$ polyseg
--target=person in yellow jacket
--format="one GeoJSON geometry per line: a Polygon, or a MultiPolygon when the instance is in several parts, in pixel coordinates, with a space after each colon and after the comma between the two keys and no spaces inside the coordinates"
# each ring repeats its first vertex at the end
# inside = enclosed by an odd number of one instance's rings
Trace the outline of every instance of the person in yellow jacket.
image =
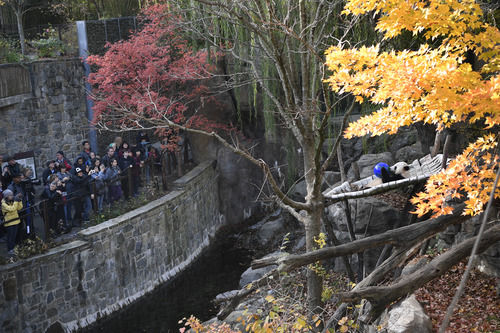
{"type": "Polygon", "coordinates": [[[7,233],[7,249],[9,254],[14,254],[14,250],[18,228],[21,221],[17,212],[23,208],[22,197],[18,195],[14,199],[14,193],[10,190],[5,190],[3,193],[3,198],[1,202],[1,207],[5,222],[4,226],[6,227],[7,233]]]}

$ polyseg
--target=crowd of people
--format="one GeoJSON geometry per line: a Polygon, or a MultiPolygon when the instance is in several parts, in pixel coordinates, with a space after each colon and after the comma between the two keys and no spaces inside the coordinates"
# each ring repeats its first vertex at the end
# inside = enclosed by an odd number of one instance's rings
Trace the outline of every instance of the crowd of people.
{"type": "Polygon", "coordinates": [[[136,144],[132,146],[118,137],[107,148],[106,152],[101,156],[92,150],[88,141],[82,141],[82,150],[73,163],[66,158],[63,151],[58,151],[55,155],[55,159],[48,161],[42,175],[40,180],[33,180],[31,169],[27,168],[23,169],[13,157],[6,158],[7,164],[3,169],[1,175],[1,191],[0,195],[3,227],[1,232],[5,234],[8,252],[12,255],[15,245],[34,234],[33,219],[36,211],[47,220],[51,233],[58,234],[70,231],[72,227],[79,226],[88,221],[92,210],[99,213],[103,211],[104,207],[122,199],[127,199],[138,195],[141,184],[141,174],[143,169],[148,182],[150,173],[159,163],[159,153],[153,146],[149,145],[149,137],[143,132],[139,132],[136,144]],[[36,191],[34,185],[40,184],[41,180],[44,189],[36,191]],[[35,204],[36,197],[42,199],[35,204]]]}

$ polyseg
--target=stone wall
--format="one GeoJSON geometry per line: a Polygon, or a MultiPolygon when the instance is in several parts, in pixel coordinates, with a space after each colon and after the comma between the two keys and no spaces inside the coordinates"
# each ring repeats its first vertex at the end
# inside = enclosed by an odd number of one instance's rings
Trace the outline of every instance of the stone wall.
{"type": "Polygon", "coordinates": [[[177,190],[145,206],[119,217],[80,232],[78,240],[52,249],[48,253],[15,263],[0,268],[0,332],[46,332],[52,325],[61,326],[68,332],[93,322],[98,318],[120,308],[148,292],[175,275],[193,260],[209,243],[209,239],[224,222],[219,212],[219,201],[217,193],[217,175],[212,162],[208,161],[201,164],[175,183],[177,190]]]}
{"type": "Polygon", "coordinates": [[[10,64],[0,66],[0,77],[6,84],[0,96],[0,154],[11,154],[19,152],[34,151],[37,165],[37,173],[42,171],[47,160],[55,158],[55,153],[59,150],[63,150],[69,159],[74,159],[81,148],[81,143],[87,136],[89,128],[86,113],[83,64],[79,58],[40,61],[24,64],[10,64]],[[7,90],[7,85],[14,87],[7,90]]]}

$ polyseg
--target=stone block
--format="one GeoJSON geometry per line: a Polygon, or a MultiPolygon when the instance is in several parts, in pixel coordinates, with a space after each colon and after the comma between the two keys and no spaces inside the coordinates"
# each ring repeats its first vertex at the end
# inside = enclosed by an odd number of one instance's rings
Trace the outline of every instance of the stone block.
{"type": "Polygon", "coordinates": [[[11,301],[16,299],[17,297],[17,282],[15,278],[10,278],[3,281],[3,289],[4,297],[6,301],[11,301]]]}

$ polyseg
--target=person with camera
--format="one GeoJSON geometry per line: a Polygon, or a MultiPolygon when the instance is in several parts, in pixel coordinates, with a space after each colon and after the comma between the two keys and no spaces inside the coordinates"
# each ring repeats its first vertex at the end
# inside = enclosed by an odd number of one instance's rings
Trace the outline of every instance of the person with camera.
{"type": "Polygon", "coordinates": [[[62,197],[64,214],[65,230],[68,231],[71,229],[71,213],[72,203],[70,200],[70,193],[72,192],[71,174],[67,168],[68,164],[62,163],[60,166],[60,171],[56,174],[60,182],[60,189],[62,193],[62,197]]]}
{"type": "Polygon", "coordinates": [[[88,171],[77,166],[75,169],[75,175],[73,175],[71,180],[72,186],[72,190],[71,195],[75,209],[75,215],[73,221],[77,226],[81,226],[83,219],[83,223],[89,220],[89,215],[91,207],[90,191],[89,187],[89,183],[90,179],[87,173],[88,171]]]}
{"type": "MultiPolygon", "coordinates": [[[[84,158],[82,156],[78,156],[76,159],[72,169],[70,171],[72,175],[76,175],[76,168],[80,168],[81,170],[85,170],[86,168],[86,166],[84,158]]],[[[87,166],[88,168],[88,165],[87,166]]]]}
{"type": "Polygon", "coordinates": [[[12,175],[12,180],[10,184],[8,185],[7,189],[13,192],[14,196],[20,195],[21,198],[24,199],[25,195],[23,184],[22,185],[23,176],[21,173],[17,173],[12,175]]]}
{"type": "Polygon", "coordinates": [[[46,185],[42,194],[42,199],[47,200],[46,205],[43,206],[47,209],[48,224],[51,232],[55,234],[60,234],[62,230],[62,226],[64,217],[64,210],[62,197],[63,193],[58,187],[57,180],[46,185]]]}
{"type": "Polygon", "coordinates": [[[49,184],[49,177],[57,173],[56,166],[56,162],[53,160],[51,160],[47,162],[47,168],[43,171],[42,176],[43,185],[45,186],[49,184]]]}
{"type": "Polygon", "coordinates": [[[21,222],[18,211],[23,209],[22,198],[21,192],[16,195],[10,190],[8,189],[3,192],[3,198],[1,204],[2,211],[4,218],[4,225],[7,231],[7,250],[9,255],[14,255],[14,248],[16,244],[16,238],[18,231],[19,226],[21,222]]]}
{"type": "Polygon", "coordinates": [[[9,186],[13,180],[14,175],[20,174],[21,172],[21,167],[19,163],[15,160],[13,156],[5,158],[8,162],[8,164],[3,168],[2,173],[2,182],[5,186],[9,186]]]}
{"type": "Polygon", "coordinates": [[[23,169],[21,174],[14,175],[13,181],[8,188],[13,191],[14,195],[22,192],[22,200],[24,209],[20,216],[22,222],[22,226],[17,236],[19,241],[23,240],[34,235],[34,229],[32,208],[35,204],[35,195],[36,193],[34,185],[40,185],[40,180],[32,179],[32,170],[28,168],[23,169]]]}
{"type": "Polygon", "coordinates": [[[97,165],[88,173],[91,178],[91,183],[90,183],[92,191],[91,196],[92,201],[95,199],[95,204],[98,206],[94,208],[100,213],[98,214],[102,213],[103,207],[103,203],[106,189],[105,182],[106,177],[105,174],[105,166],[101,163],[98,167],[97,165]]]}

